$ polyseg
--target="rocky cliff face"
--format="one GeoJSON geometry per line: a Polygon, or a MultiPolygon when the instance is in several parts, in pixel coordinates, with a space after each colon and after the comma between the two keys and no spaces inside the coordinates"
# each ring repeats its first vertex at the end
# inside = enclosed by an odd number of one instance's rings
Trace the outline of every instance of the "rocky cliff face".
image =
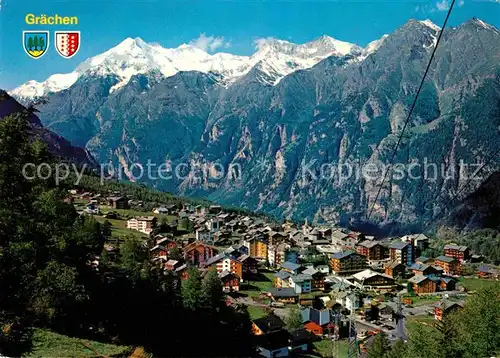
{"type": "MultiPolygon", "coordinates": [[[[148,161],[172,171],[161,179],[141,179],[156,187],[185,195],[205,197],[226,204],[240,206],[281,216],[322,221],[365,220],[383,176],[383,165],[388,163],[436,41],[439,29],[426,22],[410,20],[404,26],[365,49],[350,47],[328,52],[331,56],[315,60],[314,65],[302,65],[299,69],[283,74],[274,60],[274,73],[264,61],[254,63],[252,68],[229,81],[221,71],[180,71],[170,76],[154,70],[134,75],[116,91],[111,88],[124,79],[112,74],[85,73],[69,88],[46,96],[48,103],[40,107],[42,123],[78,144],[84,144],[101,163],[110,163],[131,179],[140,167],[133,163],[140,163],[145,170],[148,161]]],[[[472,164],[483,161],[499,147],[500,109],[500,32],[495,28],[475,19],[455,28],[446,29],[395,160],[398,165],[390,173],[371,218],[376,223],[398,223],[414,228],[438,211],[474,171],[471,166],[465,169],[461,163],[472,164]]],[[[497,159],[486,171],[499,167],[497,159]]]]}
{"type": "MultiPolygon", "coordinates": [[[[89,169],[98,168],[98,164],[89,152],[85,149],[76,147],[62,137],[43,127],[39,119],[36,115],[32,115],[30,119],[31,123],[31,129],[33,137],[41,139],[45,144],[46,142],[49,151],[54,155],[62,159],[70,161],[78,165],[87,165],[89,169]]],[[[23,111],[25,108],[3,90],[0,90],[0,119],[14,113],[23,111]]]]}
{"type": "Polygon", "coordinates": [[[485,181],[481,184],[479,188],[470,194],[463,200],[450,210],[450,214],[440,222],[441,225],[461,230],[470,230],[488,228],[500,230],[500,172],[495,172],[485,181]]]}

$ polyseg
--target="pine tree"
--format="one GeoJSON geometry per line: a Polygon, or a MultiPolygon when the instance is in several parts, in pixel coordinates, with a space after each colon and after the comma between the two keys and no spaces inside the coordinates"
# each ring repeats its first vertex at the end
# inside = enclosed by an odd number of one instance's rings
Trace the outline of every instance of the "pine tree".
{"type": "Polygon", "coordinates": [[[182,258],[182,251],[179,247],[175,246],[174,247],[168,250],[168,258],[174,260],[181,260],[182,258]]]}
{"type": "Polygon", "coordinates": [[[28,49],[31,51],[33,48],[33,38],[31,37],[29,37],[27,43],[28,41],[28,49]]]}
{"type": "Polygon", "coordinates": [[[34,36],[33,42],[34,44],[35,50],[38,50],[39,40],[38,41],[38,36],[34,36]]]}
{"type": "Polygon", "coordinates": [[[367,355],[368,358],[385,358],[387,357],[387,353],[390,348],[390,343],[385,333],[380,333],[375,336],[371,345],[368,350],[367,355]]]}
{"type": "Polygon", "coordinates": [[[393,343],[390,350],[387,353],[387,358],[405,358],[406,352],[406,347],[404,342],[400,339],[397,340],[397,341],[393,343]]]}
{"type": "Polygon", "coordinates": [[[202,286],[202,282],[199,270],[196,268],[190,268],[188,271],[188,278],[182,282],[181,287],[182,299],[183,305],[187,310],[195,311],[199,309],[202,305],[202,297],[201,293],[202,286]]]}
{"type": "Polygon", "coordinates": [[[285,320],[285,323],[288,330],[291,331],[301,328],[303,324],[301,315],[299,310],[295,308],[294,308],[290,310],[288,315],[285,320]]]}
{"type": "Polygon", "coordinates": [[[206,274],[203,280],[202,287],[202,294],[203,306],[210,312],[216,312],[220,310],[224,303],[224,296],[222,290],[222,285],[221,281],[218,276],[216,269],[212,267],[206,274]]]}

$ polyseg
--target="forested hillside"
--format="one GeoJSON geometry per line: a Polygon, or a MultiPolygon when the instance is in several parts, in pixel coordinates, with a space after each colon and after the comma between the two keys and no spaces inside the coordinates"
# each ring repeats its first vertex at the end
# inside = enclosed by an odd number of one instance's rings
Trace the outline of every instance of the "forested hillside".
{"type": "Polygon", "coordinates": [[[31,111],[21,111],[0,119],[0,327],[0,353],[9,356],[19,356],[30,352],[33,327],[44,327],[67,335],[132,346],[141,346],[159,356],[249,356],[251,349],[249,318],[246,310],[226,306],[218,278],[209,272],[204,279],[194,273],[187,282],[187,286],[182,288],[178,277],[163,274],[163,270],[151,263],[148,247],[132,238],[124,240],[116,252],[108,253],[104,248],[107,233],[102,226],[90,217],[78,216],[73,206],[64,202],[68,187],[56,186],[53,178],[28,180],[22,174],[23,164],[57,163],[41,141],[31,142],[29,132],[31,111]],[[204,327],[210,327],[210,331],[192,335],[204,327]],[[230,334],[231,340],[225,338],[230,334]]]}

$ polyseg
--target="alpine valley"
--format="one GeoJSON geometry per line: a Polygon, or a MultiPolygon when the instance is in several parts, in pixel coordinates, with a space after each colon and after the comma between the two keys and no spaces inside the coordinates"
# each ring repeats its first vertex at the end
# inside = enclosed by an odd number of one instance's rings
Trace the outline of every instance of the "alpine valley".
{"type": "MultiPolygon", "coordinates": [[[[352,165],[385,164],[389,162],[441,29],[429,21],[410,20],[400,28],[363,48],[325,36],[301,45],[275,39],[260,40],[253,56],[237,56],[225,53],[209,54],[191,45],[168,49],[129,38],[115,47],[80,64],[71,74],[54,74],[44,82],[30,81],[9,93],[23,104],[42,99],[38,114],[44,126],[67,139],[74,145],[85,147],[97,161],[123,167],[123,174],[131,177],[131,163],[168,163],[173,167],[185,162],[191,168],[207,167],[208,176],[193,171],[184,177],[146,182],[160,189],[187,196],[202,197],[227,205],[242,207],[283,217],[331,222],[365,218],[376,196],[383,173],[370,178],[355,175],[345,180],[324,170],[352,165]]],[[[500,31],[478,19],[473,19],[459,26],[445,30],[394,161],[405,165],[419,179],[389,177],[374,208],[372,220],[379,224],[400,224],[414,229],[445,207],[452,196],[459,191],[473,172],[460,170],[460,163],[486,162],[500,147],[500,31]],[[456,172],[447,178],[439,174],[435,180],[424,180],[424,162],[438,164],[438,171],[456,172]]],[[[480,174],[484,181],[500,164],[497,156],[480,174]]],[[[461,195],[466,196],[482,183],[475,179],[461,195]]]]}

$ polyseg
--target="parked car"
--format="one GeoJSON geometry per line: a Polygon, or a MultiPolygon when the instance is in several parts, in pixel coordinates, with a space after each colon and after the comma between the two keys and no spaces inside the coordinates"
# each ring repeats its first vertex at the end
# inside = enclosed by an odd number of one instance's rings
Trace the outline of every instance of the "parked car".
{"type": "Polygon", "coordinates": [[[281,302],[278,302],[272,301],[270,304],[271,307],[285,307],[285,304],[281,302]]]}

